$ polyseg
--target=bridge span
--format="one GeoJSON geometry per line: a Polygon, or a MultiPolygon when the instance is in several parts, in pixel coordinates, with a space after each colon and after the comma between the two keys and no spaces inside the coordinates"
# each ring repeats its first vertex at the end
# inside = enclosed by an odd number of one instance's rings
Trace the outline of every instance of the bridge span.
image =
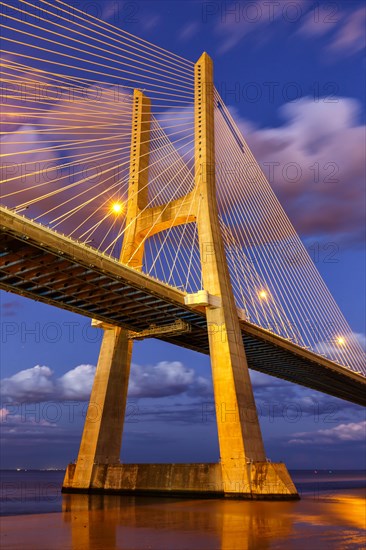
{"type": "MultiPolygon", "coordinates": [[[[161,340],[203,353],[209,354],[208,330],[220,330],[220,327],[207,327],[205,307],[192,307],[185,304],[186,293],[122,264],[114,258],[48,228],[4,207],[0,207],[1,255],[0,288],[8,291],[98,320],[104,323],[126,328],[135,333],[149,332],[161,340]],[[173,329],[169,332],[169,326],[178,326],[177,322],[186,329],[180,331],[173,329]],[[165,327],[164,331],[159,333],[159,327],[165,327]]],[[[364,376],[334,362],[270,331],[241,319],[240,324],[249,368],[361,405],[366,405],[366,380],[364,376]]]]}

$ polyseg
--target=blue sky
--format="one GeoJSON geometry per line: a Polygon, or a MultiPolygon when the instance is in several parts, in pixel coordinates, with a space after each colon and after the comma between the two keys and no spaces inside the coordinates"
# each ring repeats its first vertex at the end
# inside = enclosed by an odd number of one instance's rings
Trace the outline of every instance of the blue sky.
{"type": "MultiPolygon", "coordinates": [[[[365,10],[362,2],[311,3],[307,1],[239,2],[232,4],[220,2],[79,2],[78,6],[130,32],[194,61],[205,49],[214,59],[216,85],[261,164],[275,161],[280,164],[270,183],[314,259],[319,270],[354,331],[364,339],[365,330],[363,305],[365,280],[364,249],[364,146],[365,140],[363,59],[365,10]],[[295,184],[283,178],[282,166],[295,160],[302,168],[302,178],[295,184]],[[313,158],[319,162],[320,181],[314,181],[313,158]],[[336,182],[328,181],[334,162],[339,174],[336,182]],[[335,261],[329,260],[329,244],[334,245],[335,261]]],[[[2,467],[63,467],[76,457],[86,405],[99,350],[100,332],[91,328],[88,319],[2,292],[2,345],[1,368],[3,407],[2,467]]],[[[218,459],[217,435],[212,409],[213,401],[208,358],[152,340],[137,343],[134,350],[131,388],[121,457],[128,461],[214,461],[218,459]]],[[[361,408],[303,388],[253,373],[253,381],[267,454],[273,460],[284,460],[290,468],[362,468],[365,464],[365,415],[361,408]]]]}

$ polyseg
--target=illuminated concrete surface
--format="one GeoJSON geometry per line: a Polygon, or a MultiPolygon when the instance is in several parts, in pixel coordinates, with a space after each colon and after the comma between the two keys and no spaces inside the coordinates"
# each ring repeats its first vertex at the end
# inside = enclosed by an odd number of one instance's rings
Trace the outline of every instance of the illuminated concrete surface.
{"type": "Polygon", "coordinates": [[[256,462],[248,464],[243,464],[242,468],[245,473],[238,482],[237,472],[225,471],[220,463],[214,464],[200,463],[186,464],[105,464],[94,465],[91,475],[90,483],[86,492],[85,487],[79,487],[74,482],[75,471],[79,465],[70,464],[67,469],[63,485],[63,492],[83,492],[96,493],[100,492],[163,495],[172,497],[193,496],[200,498],[235,498],[251,500],[262,499],[268,499],[295,500],[299,498],[295,487],[283,463],[256,462]]]}

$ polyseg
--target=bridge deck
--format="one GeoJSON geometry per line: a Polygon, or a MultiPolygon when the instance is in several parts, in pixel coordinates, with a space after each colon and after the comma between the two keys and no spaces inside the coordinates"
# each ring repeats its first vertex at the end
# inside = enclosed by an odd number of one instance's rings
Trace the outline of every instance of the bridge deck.
{"type": "MultiPolygon", "coordinates": [[[[4,208],[0,207],[1,222],[0,269],[0,288],[39,301],[138,332],[149,328],[152,323],[160,326],[172,324],[179,318],[191,326],[191,331],[184,334],[160,336],[162,340],[207,354],[209,350],[205,312],[190,308],[184,304],[184,293],[159,281],[138,272],[99,252],[4,208]]],[[[243,339],[250,368],[271,375],[362,405],[366,405],[366,378],[329,360],[255,325],[241,321],[243,339]]]]}

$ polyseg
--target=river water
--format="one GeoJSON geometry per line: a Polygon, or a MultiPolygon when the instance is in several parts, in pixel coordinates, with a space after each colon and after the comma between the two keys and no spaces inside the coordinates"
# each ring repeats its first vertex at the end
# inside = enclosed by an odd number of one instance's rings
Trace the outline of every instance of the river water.
{"type": "Polygon", "coordinates": [[[60,490],[64,472],[36,471],[3,471],[0,492],[1,514],[1,550],[69,550],[110,550],[114,549],[143,550],[206,550],[220,549],[231,550],[280,549],[341,550],[366,548],[365,529],[365,473],[357,471],[292,471],[291,475],[302,497],[300,501],[282,502],[188,499],[99,495],[61,495],[60,490]]]}

